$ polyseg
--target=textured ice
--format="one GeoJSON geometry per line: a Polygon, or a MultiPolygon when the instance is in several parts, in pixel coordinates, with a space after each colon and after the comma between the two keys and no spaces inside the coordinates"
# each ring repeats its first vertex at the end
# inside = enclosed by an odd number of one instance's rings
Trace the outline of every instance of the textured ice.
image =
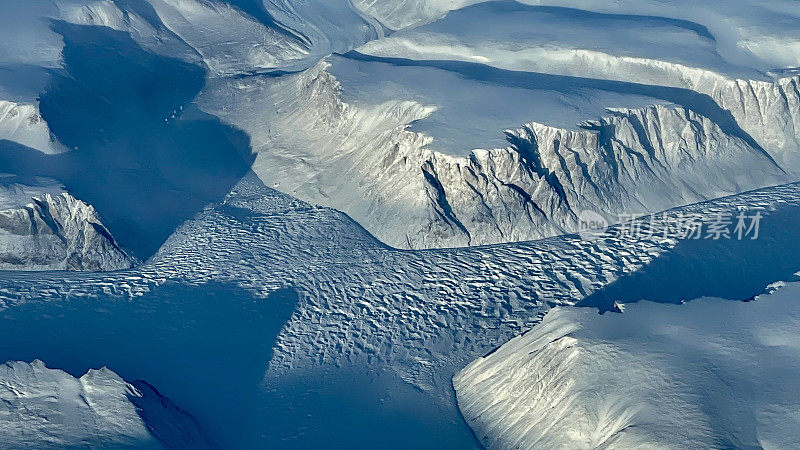
{"type": "MultiPolygon", "coordinates": [[[[26,353],[13,359],[51,358],[81,369],[107,364],[160,376],[225,444],[295,442],[338,423],[404,431],[414,419],[433,428],[458,421],[452,392],[453,373],[484,354],[454,381],[465,416],[481,441],[492,446],[667,445],[666,432],[699,446],[796,446],[791,405],[769,398],[769,382],[746,381],[756,360],[744,358],[746,374],[707,343],[773,356],[769,373],[779,386],[795,386],[782,377],[797,358],[774,358],[791,338],[789,313],[760,348],[743,331],[696,327],[632,343],[621,334],[639,327],[681,323],[684,311],[707,308],[691,320],[723,316],[738,324],[747,313],[757,319],[739,329],[765,334],[759,305],[703,300],[679,307],[623,303],[642,290],[666,302],[684,293],[703,294],[726,282],[737,295],[790,266],[800,189],[794,182],[800,172],[800,107],[797,11],[793,2],[590,1],[354,0],[39,0],[5,5],[0,20],[0,152],[5,173],[0,198],[0,268],[118,270],[110,273],[3,273],[0,282],[3,351],[26,353]],[[754,242],[679,241],[673,234],[680,214],[729,212],[739,207],[764,212],[773,232],[754,242]],[[595,210],[614,223],[621,213],[668,212],[639,221],[651,235],[634,239],[610,233],[594,241],[570,235],[582,209],[595,210]],[[508,350],[568,319],[586,332],[612,326],[601,342],[573,330],[559,352],[527,355],[508,350]],[[516,408],[538,384],[528,368],[543,361],[573,371],[536,397],[542,409],[516,408]],[[398,402],[422,413],[389,420],[360,404],[398,402]],[[492,378],[489,390],[477,378],[488,366],[504,368],[514,379],[492,378]],[[680,411],[656,431],[651,412],[659,405],[680,411]],[[122,246],[149,260],[136,267],[108,230],[123,239],[122,246]],[[570,309],[575,303],[623,312],[620,316],[570,309]],[[717,374],[745,394],[726,398],[717,374]],[[691,334],[683,356],[663,350],[691,334]],[[724,332],[738,333],[739,342],[714,340],[724,332]],[[629,367],[627,385],[611,369],[629,367]],[[648,378],[671,388],[654,392],[648,378]],[[641,395],[654,401],[641,408],[641,395]]],[[[120,415],[142,440],[162,439],[139,406],[120,415]]],[[[463,422],[457,422],[456,441],[474,443],[463,422]]],[[[125,440],[127,431],[115,429],[102,436],[125,440]]],[[[127,383],[103,371],[123,393],[127,383]]],[[[73,426],[63,444],[87,429],[73,426]]],[[[78,381],[58,372],[65,385],[78,381]]]]}
{"type": "Polygon", "coordinates": [[[800,443],[797,409],[800,399],[800,327],[800,282],[773,285],[770,292],[746,303],[713,298],[700,298],[679,306],[644,302],[625,306],[623,314],[609,313],[602,315],[586,308],[555,308],[531,331],[506,343],[491,355],[476,360],[455,376],[454,383],[460,409],[486,448],[676,448],[796,448],[800,443]]]}
{"type": "MultiPolygon", "coordinates": [[[[422,387],[442,386],[442,369],[457,366],[530,328],[550,305],[569,305],[652,261],[676,244],[676,240],[658,231],[673,225],[675,211],[653,223],[655,237],[638,240],[613,236],[593,242],[569,236],[534,242],[465,249],[410,252],[386,248],[341,213],[294,200],[266,188],[251,174],[219,205],[211,206],[180,228],[151,260],[134,270],[102,275],[58,276],[43,274],[34,278],[23,275],[8,275],[0,286],[0,302],[8,308],[20,302],[57,300],[66,294],[83,297],[108,296],[134,297],[151,290],[154,285],[166,283],[202,284],[211,282],[234,283],[261,297],[288,285],[298,290],[298,307],[279,335],[269,369],[277,374],[309,367],[367,363],[386,364],[408,381],[422,387]]],[[[687,211],[713,211],[738,205],[785,207],[797,204],[795,184],[690,207],[687,211]]]]}
{"type": "MultiPolygon", "coordinates": [[[[421,397],[448,405],[452,396],[451,378],[456,371],[517,335],[531,329],[553,305],[570,305],[645,269],[684,243],[672,237],[679,215],[694,212],[711,215],[745,205],[766,213],[765,226],[776,216],[799,209],[797,185],[766,189],[669,212],[640,222],[654,236],[638,240],[611,234],[591,242],[568,235],[541,241],[449,250],[401,251],[382,245],[346,216],[331,209],[312,206],[265,187],[251,173],[219,204],[210,205],[176,232],[154,258],[133,269],[111,273],[5,273],[0,283],[0,316],[10,327],[31,313],[42,328],[54,320],[99,320],[97,327],[116,343],[139,332],[142,323],[159,330],[159,339],[178,338],[179,364],[201,364],[183,353],[183,345],[198,345],[195,334],[221,337],[211,348],[215,355],[231,344],[238,350],[221,358],[229,362],[213,369],[227,373],[252,372],[293,408],[290,417],[320,413],[312,400],[304,402],[308,392],[291,401],[297,382],[315,371],[323,371],[326,386],[348,373],[345,368],[389,374],[419,389],[421,397]],[[288,289],[297,297],[285,318],[263,318],[284,308],[272,301],[275,294],[288,289]],[[229,305],[213,286],[233,285],[251,296],[234,297],[229,305]],[[245,315],[254,307],[263,323],[228,314],[231,307],[245,315]],[[274,325],[276,338],[266,349],[260,344],[274,325]],[[191,293],[193,288],[209,290],[213,295],[198,298],[191,293]],[[194,318],[198,307],[213,319],[194,318]],[[156,326],[162,312],[169,321],[156,326]],[[233,335],[226,329],[244,323],[233,335]],[[127,323],[130,316],[141,322],[127,323]],[[176,290],[171,298],[164,291],[176,290]]],[[[232,380],[230,386],[214,379],[202,391],[206,393],[250,392],[258,381],[245,377],[232,380]]],[[[336,381],[336,392],[347,397],[397,395],[401,387],[391,387],[389,393],[365,393],[367,384],[336,381]]],[[[235,406],[248,417],[262,418],[262,405],[255,399],[235,406]]],[[[248,421],[247,435],[259,442],[270,442],[270,436],[257,436],[269,424],[248,421]]],[[[137,357],[106,348],[118,364],[134,364],[137,357]]],[[[204,424],[219,427],[227,422],[204,409],[204,424]]],[[[169,352],[145,351],[138,358],[164,358],[169,352]]],[[[298,431],[307,418],[285,424],[285,429],[298,431]]],[[[59,356],[59,347],[40,343],[43,349],[59,356]]],[[[718,255],[735,256],[732,249],[723,248],[718,255]]],[[[758,242],[783,242],[775,236],[758,242]]],[[[168,345],[154,337],[152,346],[168,345]]],[[[62,332],[75,335],[75,325],[62,332]]],[[[721,260],[709,264],[715,267],[728,263],[721,260]]],[[[357,416],[342,423],[358,423],[357,416]]],[[[774,233],[793,226],[791,221],[774,233]]],[[[104,347],[99,340],[91,348],[104,347]]],[[[324,411],[334,414],[334,405],[324,411]]]]}

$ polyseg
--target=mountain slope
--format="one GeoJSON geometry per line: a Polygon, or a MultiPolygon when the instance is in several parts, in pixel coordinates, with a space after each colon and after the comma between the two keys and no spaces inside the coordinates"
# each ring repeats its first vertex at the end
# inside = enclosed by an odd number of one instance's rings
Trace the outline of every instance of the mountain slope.
{"type": "MultiPolygon", "coordinates": [[[[6,205],[0,212],[0,270],[116,270],[130,268],[135,262],[117,244],[109,232],[102,224],[94,208],[64,192],[58,194],[46,192],[27,199],[28,204],[6,205]]],[[[10,189],[20,189],[19,185],[10,189]]]]}
{"type": "Polygon", "coordinates": [[[212,448],[203,436],[194,420],[144,382],[128,383],[109,369],[90,370],[78,379],[62,371],[48,368],[38,359],[31,363],[9,362],[0,366],[0,426],[3,430],[2,446],[9,448],[75,448],[80,447],[103,448],[212,448]]]}
{"type": "Polygon", "coordinates": [[[510,341],[495,352],[470,364],[453,378],[459,407],[486,448],[671,448],[728,447],[795,448],[800,442],[796,410],[800,400],[800,384],[796,375],[800,365],[800,352],[797,322],[800,315],[800,283],[780,284],[778,290],[749,303],[703,298],[679,306],[643,302],[625,306],[624,314],[608,313],[602,316],[589,309],[556,308],[528,333],[510,341]]]}
{"type": "Polygon", "coordinates": [[[30,104],[21,104],[8,101],[0,100],[0,140],[8,140],[40,151],[46,154],[55,154],[67,151],[51,133],[47,124],[42,118],[37,106],[30,104]]]}
{"type": "Polygon", "coordinates": [[[437,106],[406,100],[388,100],[382,103],[354,105],[341,100],[345,88],[331,72],[331,64],[341,64],[336,59],[299,74],[273,78],[222,81],[208,85],[199,99],[201,108],[248,132],[257,155],[253,170],[268,184],[299,198],[345,211],[385,243],[402,248],[426,248],[484,244],[541,238],[575,230],[578,215],[585,209],[596,210],[614,223],[622,213],[646,213],[792,180],[769,156],[742,138],[725,132],[719,124],[685,107],[664,105],[610,111],[611,116],[586,123],[582,129],[570,130],[533,123],[506,131],[509,147],[474,151],[464,158],[430,150],[436,139],[407,128],[437,113],[437,106]]]}

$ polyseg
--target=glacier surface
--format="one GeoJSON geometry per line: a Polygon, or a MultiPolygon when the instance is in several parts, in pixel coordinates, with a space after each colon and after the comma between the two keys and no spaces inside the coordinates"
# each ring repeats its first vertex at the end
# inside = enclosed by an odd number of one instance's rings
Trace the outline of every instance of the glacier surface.
{"type": "MultiPolygon", "coordinates": [[[[220,204],[211,205],[177,230],[154,258],[131,270],[102,274],[7,274],[0,283],[0,358],[52,360],[76,373],[104,363],[125,377],[146,379],[197,419],[212,440],[250,448],[274,441],[296,449],[333,442],[343,445],[430,446],[436,443],[453,447],[475,446],[469,431],[460,427],[451,382],[453,374],[470,362],[536,325],[553,304],[567,306],[628,278],[678,251],[695,278],[712,277],[725,284],[742,277],[733,269],[759,253],[764,258],[752,262],[773,272],[796,271],[796,262],[772,260],[770,249],[800,250],[790,232],[798,212],[797,184],[762,190],[669,212],[641,222],[644,228],[653,227],[650,239],[633,240],[611,234],[593,242],[569,235],[541,241],[474,248],[410,252],[387,248],[340,212],[303,203],[266,187],[251,173],[220,204]],[[683,213],[717,214],[742,205],[764,212],[764,239],[747,246],[730,239],[702,252],[681,247],[708,241],[679,241],[661,237],[683,213]],[[350,431],[366,419],[384,434],[354,435],[350,431]],[[424,425],[408,419],[425,416],[424,425]],[[237,374],[228,384],[217,380],[237,374]],[[319,383],[326,383],[330,389],[320,393],[319,383]]],[[[743,296],[763,288],[761,279],[737,289],[743,296]]]]}

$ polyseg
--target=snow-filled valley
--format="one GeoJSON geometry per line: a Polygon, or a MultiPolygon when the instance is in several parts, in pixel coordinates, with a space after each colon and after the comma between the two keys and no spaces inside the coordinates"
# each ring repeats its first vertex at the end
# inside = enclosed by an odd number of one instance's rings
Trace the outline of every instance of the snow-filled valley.
{"type": "MultiPolygon", "coordinates": [[[[690,279],[716,279],[722,284],[706,294],[730,294],[723,288],[736,284],[736,298],[748,298],[761,292],[772,277],[787,278],[797,269],[795,258],[773,259],[772,254],[781,250],[795,255],[800,245],[790,232],[800,214],[797,185],[769,189],[673,211],[653,222],[643,221],[658,236],[684,212],[711,214],[744,205],[766,212],[762,232],[771,238],[742,241],[607,238],[589,242],[570,236],[522,244],[416,253],[386,248],[340,212],[299,202],[263,186],[255,175],[248,176],[219,204],[208,208],[179,229],[153,259],[133,270],[104,274],[9,274],[0,285],[0,353],[13,360],[44,359],[77,375],[105,364],[127,379],[144,379],[198,420],[211,439],[227,447],[248,448],[271,442],[287,447],[379,445],[394,447],[447,445],[457,447],[477,445],[456,411],[450,377],[466,364],[534,326],[553,305],[565,305],[632,279],[644,299],[676,301],[647,278],[637,282],[638,268],[664,260],[691,268],[690,279]],[[377,432],[353,435],[349,430],[361,426],[366,417],[377,432]],[[690,248],[708,244],[701,252],[690,248]]],[[[674,264],[666,265],[659,278],[673,277],[674,264]]]]}
{"type": "Polygon", "coordinates": [[[645,448],[797,448],[798,297],[800,190],[800,9],[794,0],[691,2],[681,0],[559,1],[541,0],[10,0],[0,3],[0,364],[0,432],[0,448],[645,448]],[[587,216],[602,229],[587,234],[587,216]]]}

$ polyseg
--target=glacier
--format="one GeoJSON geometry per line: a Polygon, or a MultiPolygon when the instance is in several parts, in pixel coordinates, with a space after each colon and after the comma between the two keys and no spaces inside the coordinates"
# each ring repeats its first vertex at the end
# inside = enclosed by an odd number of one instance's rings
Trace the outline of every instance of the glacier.
{"type": "MultiPolygon", "coordinates": [[[[131,270],[107,273],[8,273],[0,283],[0,357],[22,360],[40,358],[79,374],[102,363],[126,378],[145,378],[197,420],[213,441],[249,448],[273,441],[294,449],[326,445],[430,446],[433,441],[460,448],[477,446],[468,430],[461,427],[450,378],[461,368],[536,325],[555,304],[566,307],[634,276],[674,254],[696,279],[715,278],[724,286],[742,278],[735,269],[748,261],[772,274],[797,271],[796,261],[772,259],[772,249],[800,250],[790,231],[798,215],[797,184],[767,189],[670,211],[640,225],[653,228],[653,237],[633,240],[612,232],[597,241],[584,241],[575,236],[485,247],[411,252],[387,248],[341,212],[304,203],[264,186],[255,174],[248,175],[222,202],[208,207],[177,230],[155,257],[131,270]],[[763,235],[775,238],[753,241],[681,241],[659,237],[684,213],[715,214],[745,205],[765,213],[763,235]],[[364,420],[381,433],[351,434],[364,420]],[[718,242],[704,251],[684,247],[718,242]],[[407,418],[426,417],[422,424],[407,418]]],[[[736,287],[745,296],[764,289],[761,278],[751,278],[751,284],[736,287]]],[[[669,278],[672,269],[652,275],[669,278]]]]}
{"type": "MultiPolygon", "coordinates": [[[[793,16],[782,2],[748,16],[735,7],[731,16],[772,45],[758,49],[746,35],[720,31],[720,15],[698,7],[687,13],[672,5],[662,15],[630,1],[612,8],[587,3],[577,10],[555,2],[310,1],[300,7],[278,0],[260,3],[175,0],[128,2],[95,0],[65,2],[53,10],[43,2],[21,17],[40,15],[75,25],[110,28],[127,34],[143,49],[205,68],[209,81],[196,100],[203,110],[246,132],[257,155],[256,171],[267,184],[309,202],[337,208],[349,214],[385,243],[402,248],[429,248],[500,243],[547,237],[574,230],[579,212],[593,209],[614,223],[621,212],[645,213],[795,180],[800,166],[797,78],[789,61],[768,58],[794,45],[793,28],[782,24],[793,16]],[[485,93],[472,96],[473,105],[453,103],[464,96],[431,93],[436,85],[485,93]],[[384,93],[375,97],[359,80],[358,71],[372,72],[370,83],[384,93]],[[428,92],[409,83],[412,66],[425,80],[428,92]],[[708,173],[720,174],[694,189],[686,188],[708,173]],[[745,180],[741,167],[751,167],[764,175],[745,180]],[[280,118],[282,104],[291,104],[295,112],[280,118]],[[643,186],[658,186],[657,192],[632,193],[643,186]],[[718,154],[715,145],[741,155],[718,154]],[[483,115],[463,113],[480,111],[480,104],[490,106],[483,115]],[[242,89],[249,89],[252,99],[242,99],[242,89]],[[577,148],[560,146],[564,137],[577,148]],[[766,27],[770,20],[778,20],[781,26],[766,27]],[[677,163],[681,173],[668,174],[677,163]]],[[[32,60],[45,67],[63,63],[58,29],[40,30],[57,56],[32,60]]],[[[153,244],[141,256],[156,250],[153,244]]]]}
{"type": "Polygon", "coordinates": [[[422,248],[479,245],[539,238],[575,231],[578,213],[587,209],[598,211],[614,223],[621,212],[641,214],[794,180],[773,158],[746,138],[724,132],[720,125],[686,107],[662,105],[613,110],[613,115],[585,124],[587,129],[570,130],[534,123],[505,132],[511,146],[489,150],[476,149],[466,157],[447,154],[430,149],[431,136],[407,129],[408,125],[436,113],[436,107],[411,100],[386,102],[361,108],[341,101],[339,80],[328,71],[331,63],[324,61],[311,70],[278,79],[221,80],[206,87],[198,100],[202,108],[248,132],[257,154],[253,169],[267,184],[305,200],[343,210],[387,244],[402,248],[422,248]]]}
{"type": "Polygon", "coordinates": [[[799,101],[796,75],[776,77],[727,60],[718,52],[716,39],[702,25],[676,19],[589,13],[563,8],[538,8],[510,2],[491,2],[459,9],[428,25],[413,27],[373,40],[342,57],[329,57],[307,71],[276,78],[269,76],[213,80],[198,97],[200,108],[247,132],[257,155],[254,169],[267,184],[304,200],[345,211],[388,245],[408,249],[480,245],[540,238],[574,231],[580,211],[594,210],[614,224],[622,213],[643,214],[797,179],[799,101]],[[454,92],[485,92],[464,97],[454,92]],[[655,41],[651,29],[663,31],[655,41]],[[571,22],[570,32],[558,33],[571,22]]]}

